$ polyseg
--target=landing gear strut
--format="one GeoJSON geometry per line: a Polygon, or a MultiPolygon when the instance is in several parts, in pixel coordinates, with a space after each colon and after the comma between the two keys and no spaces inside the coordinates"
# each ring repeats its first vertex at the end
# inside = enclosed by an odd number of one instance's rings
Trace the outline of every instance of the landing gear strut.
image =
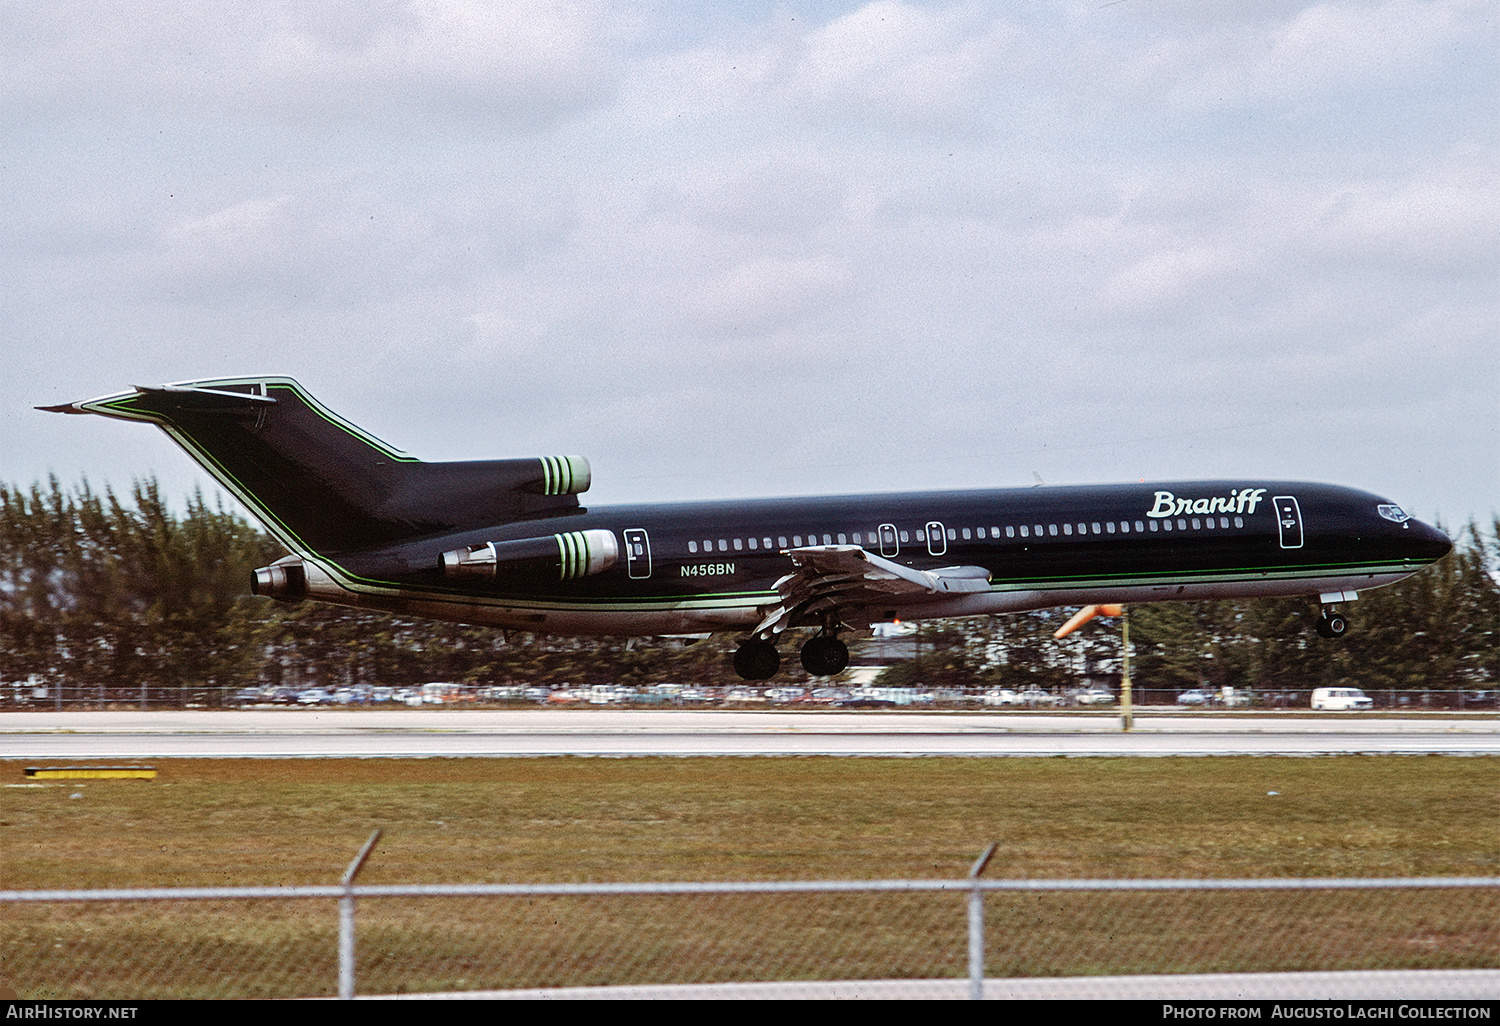
{"type": "Polygon", "coordinates": [[[831,634],[819,634],[805,643],[801,650],[800,657],[802,665],[807,672],[814,676],[832,676],[842,671],[848,666],[849,656],[847,645],[831,634]]]}
{"type": "Polygon", "coordinates": [[[780,666],[780,656],[774,644],[768,641],[753,638],[743,642],[734,655],[733,662],[734,669],[742,679],[756,681],[769,679],[775,675],[780,666]]]}
{"type": "Polygon", "coordinates": [[[1347,631],[1348,625],[1346,618],[1332,607],[1324,606],[1320,617],[1316,623],[1315,628],[1318,635],[1326,639],[1337,639],[1343,637],[1347,631]]]}

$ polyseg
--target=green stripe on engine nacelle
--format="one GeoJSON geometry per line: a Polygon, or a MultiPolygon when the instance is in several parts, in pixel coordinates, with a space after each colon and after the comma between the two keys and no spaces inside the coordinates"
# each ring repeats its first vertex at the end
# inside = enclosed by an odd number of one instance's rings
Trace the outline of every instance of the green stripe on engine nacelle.
{"type": "Polygon", "coordinates": [[[588,572],[591,554],[588,540],[582,532],[569,532],[553,536],[559,545],[560,568],[560,580],[570,580],[585,576],[588,572]]]}
{"type": "Polygon", "coordinates": [[[586,458],[579,456],[569,456],[557,457],[539,457],[543,474],[543,493],[547,495],[579,494],[588,490],[591,484],[591,468],[586,458]]]}

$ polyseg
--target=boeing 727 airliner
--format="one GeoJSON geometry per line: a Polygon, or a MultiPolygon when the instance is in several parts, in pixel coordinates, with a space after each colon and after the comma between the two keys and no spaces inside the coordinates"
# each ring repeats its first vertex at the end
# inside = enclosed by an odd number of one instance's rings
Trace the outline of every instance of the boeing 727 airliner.
{"type": "Polygon", "coordinates": [[[1382,497],[1344,487],[1283,481],[1239,480],[585,507],[577,499],[591,485],[588,461],[576,456],[428,464],[387,445],[328,410],[290,378],[254,377],[182,382],[41,409],[155,423],[245,505],[291,553],[254,573],[253,592],[280,600],[312,599],[465,623],[569,635],[658,635],[732,631],[743,635],[733,666],[746,680],[770,679],[781,666],[777,640],[791,628],[816,630],[801,646],[801,663],[812,675],[836,674],[848,664],[848,648],[837,635],[879,622],[1014,612],[1046,607],[1265,596],[1317,596],[1323,605],[1318,633],[1337,638],[1347,627],[1336,607],[1364,590],[1403,579],[1451,552],[1451,540],[1382,497]]]}

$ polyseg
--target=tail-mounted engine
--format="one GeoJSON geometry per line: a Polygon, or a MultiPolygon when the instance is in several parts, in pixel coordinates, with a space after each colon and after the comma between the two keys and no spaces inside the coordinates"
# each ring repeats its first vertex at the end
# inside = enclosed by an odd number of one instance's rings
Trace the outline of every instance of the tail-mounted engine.
{"type": "Polygon", "coordinates": [[[594,529],[533,538],[487,543],[444,552],[440,558],[441,569],[446,577],[512,580],[546,580],[567,581],[600,573],[613,567],[618,562],[619,546],[612,531],[594,529]]]}
{"type": "Polygon", "coordinates": [[[298,556],[287,556],[266,567],[256,569],[253,573],[251,585],[252,594],[284,601],[296,601],[308,596],[307,576],[304,562],[298,556]]]}

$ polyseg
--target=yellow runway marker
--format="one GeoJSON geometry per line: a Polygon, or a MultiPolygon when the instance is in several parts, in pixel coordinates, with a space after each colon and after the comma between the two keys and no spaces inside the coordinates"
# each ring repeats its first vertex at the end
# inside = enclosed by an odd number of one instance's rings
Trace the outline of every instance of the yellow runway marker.
{"type": "Polygon", "coordinates": [[[152,767],[28,767],[24,771],[27,777],[38,779],[155,779],[158,770],[152,767]]]}

